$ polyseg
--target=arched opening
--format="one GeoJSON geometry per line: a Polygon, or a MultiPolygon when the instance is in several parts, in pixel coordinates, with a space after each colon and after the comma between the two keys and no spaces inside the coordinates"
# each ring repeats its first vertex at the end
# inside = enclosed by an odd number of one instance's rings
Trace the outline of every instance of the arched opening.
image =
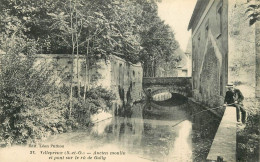
{"type": "Polygon", "coordinates": [[[169,92],[161,92],[163,93],[159,93],[152,96],[153,101],[164,101],[170,99],[172,96],[173,95],[169,92]]]}
{"type": "Polygon", "coordinates": [[[176,106],[186,104],[188,100],[189,99],[181,94],[176,93],[164,92],[165,93],[160,93],[153,96],[153,103],[154,101],[154,103],[159,105],[162,106],[176,106]],[[157,97],[155,97],[154,96],[164,95],[162,94],[165,94],[165,99],[162,97],[158,97],[157,98],[158,99],[154,99],[155,98],[157,97]]]}

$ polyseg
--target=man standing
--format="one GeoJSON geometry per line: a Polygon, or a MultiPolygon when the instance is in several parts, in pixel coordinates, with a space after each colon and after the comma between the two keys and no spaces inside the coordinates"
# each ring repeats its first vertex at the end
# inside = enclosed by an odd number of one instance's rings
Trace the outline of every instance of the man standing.
{"type": "Polygon", "coordinates": [[[244,124],[246,121],[246,112],[243,106],[243,103],[244,97],[242,93],[239,89],[234,89],[234,88],[233,84],[229,84],[227,85],[228,91],[226,93],[224,102],[224,106],[228,106],[227,105],[236,107],[237,117],[237,121],[239,122],[241,121],[240,118],[240,110],[242,114],[242,121],[244,124]]]}

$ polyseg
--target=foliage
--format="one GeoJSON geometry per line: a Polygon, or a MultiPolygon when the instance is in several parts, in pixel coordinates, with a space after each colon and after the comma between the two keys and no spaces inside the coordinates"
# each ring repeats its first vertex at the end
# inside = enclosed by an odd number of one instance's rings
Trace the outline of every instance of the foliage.
{"type": "Polygon", "coordinates": [[[260,131],[259,124],[260,120],[258,112],[259,112],[258,108],[256,105],[256,101],[252,99],[247,99],[251,104],[246,107],[247,113],[247,120],[246,125],[244,129],[238,129],[237,138],[237,143],[238,141],[237,147],[238,157],[238,161],[258,161],[259,155],[259,149],[260,131]]]}
{"type": "Polygon", "coordinates": [[[249,15],[248,17],[250,18],[249,23],[249,25],[251,25],[255,24],[255,22],[260,20],[260,3],[259,5],[260,1],[258,0],[256,0],[256,2],[257,3],[248,5],[248,10],[247,8],[246,13],[250,14],[249,15]]]}
{"type": "MultiPolygon", "coordinates": [[[[58,87],[51,76],[55,75],[51,69],[37,66],[35,63],[35,57],[34,53],[37,53],[38,42],[28,38],[24,35],[20,34],[18,30],[14,31],[10,30],[11,35],[5,34],[1,34],[7,41],[1,46],[7,49],[4,54],[1,55],[0,88],[0,140],[1,145],[20,144],[34,142],[46,137],[51,134],[64,132],[71,129],[76,128],[81,124],[89,123],[90,112],[95,113],[100,109],[106,110],[111,104],[113,97],[111,93],[99,87],[96,89],[91,89],[88,93],[86,102],[81,98],[73,98],[74,109],[72,118],[68,117],[69,93],[65,87],[58,87]],[[84,120],[78,120],[78,116],[83,112],[84,114],[81,119],[84,117],[84,120]]],[[[8,28],[6,31],[9,32],[8,28]]]]}
{"type": "Polygon", "coordinates": [[[259,131],[259,126],[256,124],[254,123],[259,123],[259,116],[257,115],[256,115],[249,116],[248,121],[248,122],[252,124],[248,124],[244,130],[238,132],[238,155],[238,161],[245,161],[250,159],[250,161],[258,161],[259,149],[259,139],[260,141],[259,135],[260,129],[259,131]]]}
{"type": "MultiPolygon", "coordinates": [[[[40,53],[55,53],[59,54],[66,53],[71,53],[75,47],[75,38],[78,42],[78,50],[80,54],[84,54],[89,48],[89,57],[90,63],[94,63],[100,54],[102,58],[106,58],[107,55],[114,54],[134,63],[139,62],[144,63],[146,68],[152,61],[153,67],[152,71],[155,71],[157,60],[169,60],[170,55],[174,55],[174,50],[178,48],[178,44],[174,37],[174,33],[158,16],[158,12],[157,1],[137,0],[133,1],[123,0],[122,1],[112,0],[102,1],[104,0],[90,0],[86,1],[82,0],[59,0],[53,1],[39,0],[35,2],[32,0],[25,1],[19,0],[3,0],[3,4],[1,10],[2,18],[5,19],[9,17],[16,17],[25,27],[22,33],[31,39],[38,41],[40,53]],[[73,38],[74,42],[70,43],[73,38]]],[[[8,19],[3,24],[10,23],[8,19]]]]}
{"type": "MultiPolygon", "coordinates": [[[[105,90],[100,87],[88,90],[84,99],[80,97],[71,97],[73,105],[73,109],[69,109],[69,92],[67,88],[55,86],[52,76],[52,71],[45,68],[40,69],[34,66],[35,58],[35,54],[43,53],[47,54],[51,53],[64,54],[64,53],[81,54],[88,53],[87,59],[93,68],[97,59],[104,58],[111,54],[118,55],[123,58],[134,63],[140,61],[147,65],[152,62],[154,68],[156,68],[156,60],[162,59],[167,60],[171,55],[178,45],[174,37],[173,31],[158,17],[156,1],[138,0],[132,1],[124,0],[120,1],[114,0],[54,0],[56,1],[48,0],[2,0],[0,7],[0,51],[5,53],[1,57],[1,77],[0,116],[0,137],[2,142],[6,144],[34,142],[51,134],[65,131],[74,127],[78,127],[78,122],[87,123],[91,114],[97,113],[100,109],[108,110],[114,97],[111,92],[105,90]]],[[[72,70],[71,77],[75,71],[72,70]]]]}
{"type": "Polygon", "coordinates": [[[110,106],[112,106],[112,102],[115,98],[114,94],[110,91],[108,91],[105,89],[101,87],[95,87],[97,88],[93,88],[88,91],[87,92],[86,96],[87,100],[86,100],[88,104],[86,104],[90,107],[89,109],[91,113],[91,114],[95,114],[100,108],[104,110],[104,111],[108,111],[110,106]]]}
{"type": "MultiPolygon", "coordinates": [[[[1,10],[0,8],[1,14],[1,27],[5,25],[15,25],[12,27],[17,27],[13,22],[12,18],[16,18],[16,21],[19,21],[21,25],[22,23],[23,25],[22,32],[27,38],[32,39],[39,42],[38,43],[39,52],[43,53],[44,52],[50,52],[51,45],[50,43],[52,40],[51,34],[49,30],[50,22],[49,20],[48,22],[49,17],[46,13],[56,10],[57,6],[57,4],[53,1],[46,1],[40,0],[36,2],[32,0],[25,1],[19,0],[2,0],[1,3],[1,10]]],[[[1,28],[1,32],[5,32],[5,28],[1,28]]],[[[54,46],[58,44],[53,44],[54,46]]]]}
{"type": "Polygon", "coordinates": [[[29,141],[33,142],[44,137],[59,123],[65,123],[66,103],[66,95],[60,94],[58,89],[53,85],[49,77],[52,73],[43,69],[40,71],[35,70],[33,64],[34,60],[33,53],[38,50],[35,49],[37,43],[32,41],[27,43],[23,38],[18,38],[14,34],[8,41],[10,45],[6,54],[1,56],[1,83],[0,87],[1,87],[0,105],[1,141],[6,144],[18,143],[17,144],[25,143],[29,141]],[[26,51],[26,55],[21,53],[21,51],[26,51]],[[23,49],[28,48],[27,50],[23,49]]]}
{"type": "Polygon", "coordinates": [[[159,63],[164,62],[168,62],[174,60],[173,63],[179,61],[174,58],[175,57],[174,51],[179,47],[178,43],[175,39],[174,34],[172,30],[169,25],[167,25],[159,18],[157,5],[155,1],[146,1],[145,0],[138,2],[143,6],[141,18],[140,16],[137,22],[141,22],[140,29],[141,41],[141,45],[142,49],[140,53],[140,59],[144,64],[144,76],[155,76],[155,70],[158,66],[159,63]]]}
{"type": "Polygon", "coordinates": [[[74,97],[73,100],[73,105],[74,109],[72,111],[72,117],[71,123],[79,123],[78,127],[79,126],[87,126],[91,123],[90,118],[90,116],[97,113],[101,110],[106,111],[108,111],[112,105],[112,102],[115,98],[114,94],[112,92],[105,89],[101,87],[95,87],[97,88],[92,88],[87,91],[86,97],[85,101],[83,98],[78,98],[74,97]]]}

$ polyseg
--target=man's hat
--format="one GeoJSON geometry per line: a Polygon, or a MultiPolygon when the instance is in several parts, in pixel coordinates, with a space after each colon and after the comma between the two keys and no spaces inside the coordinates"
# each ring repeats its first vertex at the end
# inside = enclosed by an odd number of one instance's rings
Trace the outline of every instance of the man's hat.
{"type": "Polygon", "coordinates": [[[229,83],[225,86],[228,87],[233,87],[235,86],[231,83],[229,83]]]}

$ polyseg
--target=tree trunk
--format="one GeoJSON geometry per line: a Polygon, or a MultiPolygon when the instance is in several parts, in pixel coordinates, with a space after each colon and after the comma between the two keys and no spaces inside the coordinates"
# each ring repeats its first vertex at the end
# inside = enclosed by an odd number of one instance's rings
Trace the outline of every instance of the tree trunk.
{"type": "MultiPolygon", "coordinates": [[[[255,94],[256,98],[260,98],[260,22],[258,21],[256,21],[255,26],[255,46],[256,58],[255,77],[256,77],[255,79],[256,83],[255,94]]],[[[257,0],[256,3],[259,3],[259,0],[257,0]]]]}
{"type": "Polygon", "coordinates": [[[71,74],[70,89],[70,105],[69,114],[69,118],[71,118],[71,114],[73,107],[73,87],[74,71],[74,51],[75,45],[74,40],[73,25],[73,15],[71,0],[70,1],[70,14],[71,24],[71,28],[72,34],[71,32],[72,42],[72,58],[71,56],[72,60],[71,74]]]}
{"type": "MultiPolygon", "coordinates": [[[[79,43],[78,32],[79,32],[78,29],[78,19],[77,15],[78,17],[77,11],[75,7],[76,14],[76,23],[75,21],[76,25],[76,34],[75,32],[76,40],[76,52],[77,56],[76,65],[77,70],[76,68],[77,79],[78,91],[77,90],[78,94],[78,97],[80,97],[80,90],[81,92],[80,88],[79,73],[80,69],[79,71],[79,50],[78,45],[79,47],[78,41],[79,43]]],[[[77,3],[77,0],[75,0],[75,6],[76,8],[77,3]]]]}
{"type": "Polygon", "coordinates": [[[154,75],[153,73],[154,77],[156,77],[156,70],[157,62],[155,58],[154,63],[154,68],[153,66],[154,72],[153,71],[154,75]]]}
{"type": "Polygon", "coordinates": [[[76,51],[77,55],[76,63],[76,67],[77,71],[76,69],[77,78],[78,92],[78,97],[80,97],[80,87],[79,72],[80,72],[79,67],[79,59],[78,44],[78,36],[76,32],[76,40],[77,38],[76,43],[76,47],[77,53],[76,51]]]}
{"type": "MultiPolygon", "coordinates": [[[[255,89],[256,105],[254,106],[259,107],[260,105],[260,22],[257,20],[255,23],[255,50],[256,58],[255,75],[255,87],[256,85],[255,89]]],[[[255,3],[258,4],[260,3],[260,0],[255,0],[255,3]]],[[[260,154],[259,157],[260,159],[260,154]]]]}
{"type": "Polygon", "coordinates": [[[85,74],[85,78],[84,93],[84,102],[86,99],[87,85],[88,84],[90,84],[86,81],[88,80],[89,68],[89,52],[88,54],[89,50],[89,39],[87,42],[87,52],[86,61],[85,74]]]}

